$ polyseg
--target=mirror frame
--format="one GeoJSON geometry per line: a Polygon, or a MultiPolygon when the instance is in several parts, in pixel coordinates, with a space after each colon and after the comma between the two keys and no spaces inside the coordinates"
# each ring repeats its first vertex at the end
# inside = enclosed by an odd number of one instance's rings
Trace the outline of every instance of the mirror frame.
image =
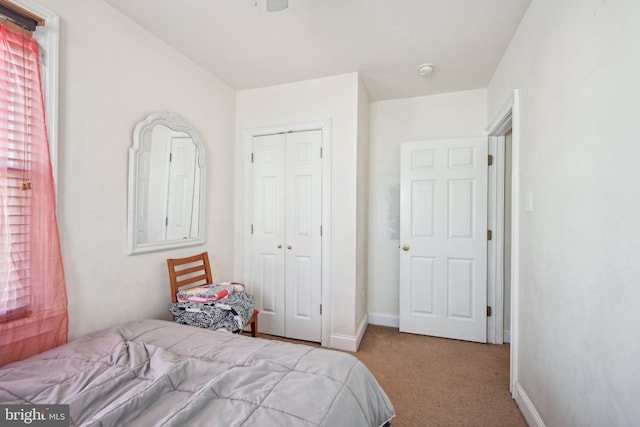
{"type": "Polygon", "coordinates": [[[128,255],[158,251],[205,244],[204,234],[205,192],[206,174],[205,155],[204,148],[195,129],[190,125],[178,114],[166,112],[152,113],[143,120],[136,124],[133,133],[133,144],[129,150],[128,202],[128,221],[127,225],[128,235],[128,255]],[[137,243],[138,226],[137,221],[138,171],[139,157],[143,149],[143,136],[146,131],[151,129],[156,125],[163,125],[174,131],[187,133],[192,138],[196,146],[198,154],[198,165],[200,169],[199,180],[200,178],[199,228],[198,236],[194,238],[144,243],[137,243]]]}

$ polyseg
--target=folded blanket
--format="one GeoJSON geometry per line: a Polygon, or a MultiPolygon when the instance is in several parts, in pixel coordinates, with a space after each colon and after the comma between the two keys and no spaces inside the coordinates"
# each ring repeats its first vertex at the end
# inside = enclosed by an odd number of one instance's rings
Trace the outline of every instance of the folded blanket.
{"type": "Polygon", "coordinates": [[[213,330],[224,329],[234,333],[239,333],[244,327],[253,314],[254,306],[254,296],[243,292],[238,293],[232,293],[221,302],[209,303],[203,303],[191,301],[174,303],[169,305],[169,310],[174,317],[176,323],[184,324],[213,330]]]}
{"type": "Polygon", "coordinates": [[[231,294],[237,292],[244,292],[244,285],[236,282],[225,282],[227,283],[209,284],[184,289],[180,288],[177,297],[177,302],[184,302],[189,301],[206,303],[219,301],[227,297],[231,294]]]}

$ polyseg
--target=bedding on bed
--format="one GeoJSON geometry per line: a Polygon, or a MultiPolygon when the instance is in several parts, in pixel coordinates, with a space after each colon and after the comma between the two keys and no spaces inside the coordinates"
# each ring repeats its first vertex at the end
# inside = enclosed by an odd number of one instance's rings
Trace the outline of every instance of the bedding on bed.
{"type": "Polygon", "coordinates": [[[198,328],[157,320],[142,320],[128,323],[82,337],[62,346],[25,360],[0,367],[0,403],[69,404],[72,426],[291,426],[382,426],[394,416],[393,406],[368,369],[354,357],[346,353],[198,328]]]}

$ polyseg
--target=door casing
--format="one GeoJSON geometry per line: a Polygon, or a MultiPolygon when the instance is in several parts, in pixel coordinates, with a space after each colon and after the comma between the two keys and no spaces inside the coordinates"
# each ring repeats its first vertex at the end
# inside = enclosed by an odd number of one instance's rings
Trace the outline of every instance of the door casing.
{"type": "MultiPolygon", "coordinates": [[[[501,110],[496,114],[495,118],[487,128],[487,133],[492,141],[499,142],[511,128],[512,133],[511,182],[511,313],[510,356],[510,389],[513,398],[517,400],[518,380],[519,327],[519,238],[519,179],[520,175],[519,160],[520,138],[520,121],[519,90],[515,89],[501,110]]],[[[503,313],[502,305],[498,305],[494,312],[496,317],[490,318],[489,322],[493,322],[499,315],[501,320],[503,313]]],[[[493,292],[495,293],[496,280],[489,280],[488,285],[490,291],[493,286],[493,292]]],[[[497,259],[503,259],[503,254],[498,250],[495,255],[497,259]]],[[[493,330],[495,334],[497,327],[494,323],[493,330]]],[[[495,159],[500,163],[505,159],[495,159]]]]}

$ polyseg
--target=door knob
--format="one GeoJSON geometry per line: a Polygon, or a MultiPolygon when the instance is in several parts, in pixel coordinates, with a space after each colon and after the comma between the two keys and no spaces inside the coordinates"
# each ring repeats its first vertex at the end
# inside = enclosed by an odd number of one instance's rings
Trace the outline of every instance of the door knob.
{"type": "Polygon", "coordinates": [[[409,245],[406,245],[406,244],[401,248],[405,251],[408,251],[410,249],[409,245]]]}
{"type": "Polygon", "coordinates": [[[282,247],[282,245],[280,244],[276,247],[279,249],[283,248],[282,247]]]}
{"type": "Polygon", "coordinates": [[[287,249],[291,250],[289,249],[292,249],[292,247],[293,246],[289,245],[288,244],[287,249]]]}

